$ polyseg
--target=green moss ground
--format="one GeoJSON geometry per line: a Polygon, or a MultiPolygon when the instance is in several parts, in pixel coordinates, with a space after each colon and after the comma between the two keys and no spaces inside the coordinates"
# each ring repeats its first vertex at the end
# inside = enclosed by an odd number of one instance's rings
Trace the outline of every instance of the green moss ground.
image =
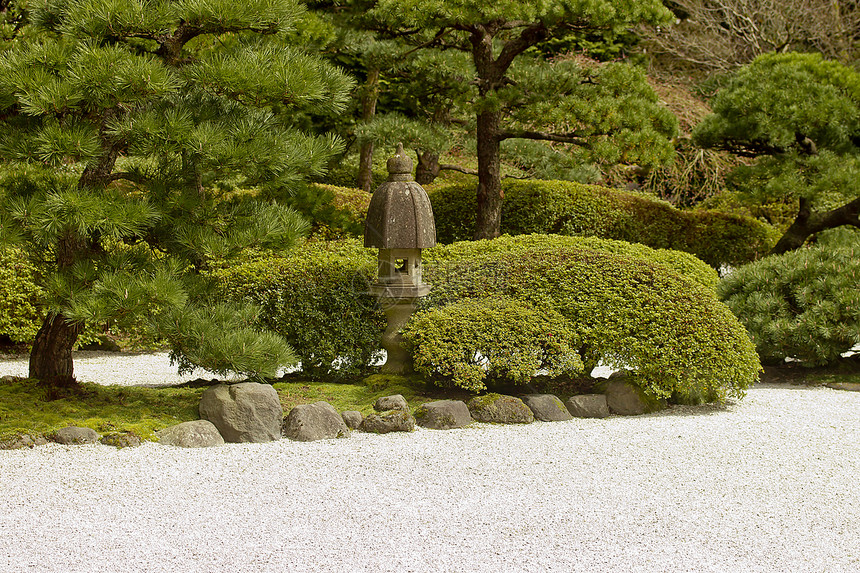
{"type": "MultiPolygon", "coordinates": [[[[156,431],[181,422],[198,419],[198,403],[205,388],[172,387],[168,388],[155,388],[108,386],[85,383],[69,388],[47,388],[33,380],[16,379],[11,381],[0,381],[0,440],[15,434],[25,433],[45,435],[70,425],[92,428],[101,434],[117,431],[129,431],[150,440],[156,431]]],[[[278,382],[273,385],[278,393],[285,412],[299,404],[327,401],[339,411],[356,410],[368,415],[377,397],[401,393],[413,408],[429,401],[450,397],[451,393],[430,389],[419,378],[376,375],[351,383],[320,383],[297,379],[278,382]]]]}

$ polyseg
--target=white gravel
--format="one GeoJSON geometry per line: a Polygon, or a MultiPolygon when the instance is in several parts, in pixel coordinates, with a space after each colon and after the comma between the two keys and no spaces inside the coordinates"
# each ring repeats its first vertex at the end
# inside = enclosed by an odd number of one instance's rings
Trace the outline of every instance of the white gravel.
{"type": "MultiPolygon", "coordinates": [[[[119,450],[106,446],[43,446],[30,450],[0,451],[0,572],[354,572],[604,572],[860,572],[860,423],[860,393],[760,384],[741,401],[723,407],[679,408],[656,415],[511,426],[476,425],[466,429],[380,436],[357,433],[347,439],[309,443],[282,440],[265,444],[234,444],[200,451],[151,444],[119,450]]],[[[9,373],[9,363],[0,363],[0,375],[9,373]]],[[[79,360],[79,377],[87,370],[79,360]]]]}

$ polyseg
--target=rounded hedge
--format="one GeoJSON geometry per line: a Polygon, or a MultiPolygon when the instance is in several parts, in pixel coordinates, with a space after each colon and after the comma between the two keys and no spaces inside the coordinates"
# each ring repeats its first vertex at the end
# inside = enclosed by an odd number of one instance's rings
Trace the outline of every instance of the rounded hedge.
{"type": "Polygon", "coordinates": [[[264,326],[286,338],[301,362],[303,371],[311,377],[341,378],[365,372],[368,365],[381,355],[379,341],[386,321],[369,292],[369,285],[376,273],[376,255],[372,250],[363,248],[356,239],[334,242],[310,242],[279,257],[266,258],[214,271],[224,298],[249,301],[262,307],[261,321],[264,326]]]}
{"type": "MultiPolygon", "coordinates": [[[[435,286],[425,304],[430,308],[456,304],[468,299],[515,300],[542,311],[554,311],[570,321],[573,335],[567,344],[579,346],[579,352],[587,369],[601,361],[609,366],[631,370],[642,390],[655,397],[675,397],[681,401],[722,400],[727,396],[740,396],[757,378],[760,366],[755,350],[745,330],[728,308],[719,301],[712,290],[659,264],[631,257],[577,247],[558,247],[493,252],[462,258],[441,259],[426,268],[424,277],[435,286]]],[[[417,340],[413,324],[409,336],[417,340]]]]}
{"type": "Polygon", "coordinates": [[[860,342],[860,250],[857,246],[827,247],[813,246],[769,257],[737,269],[722,280],[718,287],[718,295],[746,326],[762,359],[768,362],[780,362],[789,356],[811,365],[824,365],[839,359],[840,355],[860,342]]]}
{"type": "MultiPolygon", "coordinates": [[[[501,232],[514,235],[532,233],[589,236],[639,243],[655,248],[675,249],[691,253],[715,268],[746,263],[766,254],[775,242],[777,233],[767,225],[752,218],[740,215],[708,210],[681,211],[664,202],[638,194],[573,182],[528,180],[503,182],[505,196],[502,208],[501,232]]],[[[476,199],[474,186],[465,184],[435,186],[429,193],[435,216],[438,240],[443,243],[472,239],[474,235],[476,199]]]]}
{"type": "Polygon", "coordinates": [[[539,249],[588,249],[630,258],[644,260],[661,265],[675,272],[685,276],[713,290],[719,282],[719,275],[714,269],[693,255],[680,251],[668,249],[654,249],[641,244],[590,237],[568,236],[545,234],[531,234],[512,236],[507,235],[491,240],[469,241],[461,241],[448,245],[438,245],[423,252],[424,263],[432,267],[437,263],[452,260],[464,260],[495,253],[508,253],[539,249]]]}
{"type": "Polygon", "coordinates": [[[407,350],[412,354],[415,370],[442,387],[455,387],[477,392],[498,384],[528,384],[539,370],[551,376],[567,375],[572,376],[582,373],[584,367],[578,352],[579,345],[573,326],[563,317],[552,309],[537,309],[519,301],[499,299],[475,299],[461,301],[423,311],[414,316],[403,332],[407,350]]]}

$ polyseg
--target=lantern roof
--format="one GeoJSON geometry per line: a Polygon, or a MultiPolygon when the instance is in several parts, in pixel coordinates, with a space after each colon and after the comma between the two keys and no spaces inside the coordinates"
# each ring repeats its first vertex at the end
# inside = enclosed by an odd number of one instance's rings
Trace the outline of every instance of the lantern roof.
{"type": "Polygon", "coordinates": [[[386,182],[382,183],[372,195],[365,223],[364,246],[384,249],[421,249],[435,246],[436,242],[435,224],[429,197],[421,185],[414,181],[412,174],[413,160],[404,152],[402,144],[398,144],[395,155],[388,160],[387,165],[389,176],[386,182]]]}

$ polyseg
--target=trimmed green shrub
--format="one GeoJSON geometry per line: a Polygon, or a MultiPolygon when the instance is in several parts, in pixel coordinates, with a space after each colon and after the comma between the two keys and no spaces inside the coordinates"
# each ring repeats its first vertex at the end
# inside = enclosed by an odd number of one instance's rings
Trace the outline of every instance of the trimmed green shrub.
{"type": "Polygon", "coordinates": [[[534,234],[530,235],[504,236],[492,240],[470,241],[462,241],[447,245],[440,245],[423,253],[423,259],[429,266],[439,262],[454,260],[466,260],[494,253],[509,253],[527,250],[546,249],[588,249],[647,261],[664,266],[697,282],[711,289],[715,288],[719,281],[719,276],[715,270],[691,254],[679,251],[666,249],[653,249],[641,244],[587,237],[534,234]]]}
{"type": "Polygon", "coordinates": [[[214,271],[224,297],[228,299],[251,302],[262,307],[261,323],[287,340],[300,360],[305,373],[314,378],[341,378],[365,372],[368,364],[380,354],[379,340],[385,324],[384,316],[376,306],[374,298],[368,294],[370,282],[376,277],[376,255],[374,251],[362,248],[356,239],[337,242],[310,242],[276,258],[262,258],[239,265],[214,271]]]}
{"type": "Polygon", "coordinates": [[[442,387],[455,387],[477,392],[497,384],[527,384],[540,369],[552,376],[580,374],[584,368],[578,352],[579,344],[572,324],[552,309],[537,309],[519,301],[494,299],[474,299],[461,301],[417,313],[403,331],[407,348],[413,356],[415,370],[442,387]]]}
{"type": "Polygon", "coordinates": [[[762,359],[768,362],[782,361],[787,357],[798,359],[809,365],[823,365],[834,361],[860,341],[860,249],[856,246],[826,247],[809,247],[766,258],[738,269],[724,278],[718,286],[718,295],[747,327],[762,359]]]}
{"type": "MultiPolygon", "coordinates": [[[[777,233],[767,225],[749,217],[715,211],[701,210],[681,211],[664,202],[641,195],[595,186],[563,181],[505,181],[503,185],[505,194],[502,210],[502,232],[509,234],[548,233],[564,235],[590,236],[639,243],[655,248],[675,249],[691,253],[716,268],[725,264],[738,265],[755,259],[767,253],[775,242],[777,233]]],[[[435,216],[438,241],[445,243],[472,239],[475,227],[475,190],[472,185],[437,186],[429,193],[435,216]]]]}
{"type": "Polygon", "coordinates": [[[310,222],[311,234],[329,240],[334,240],[362,234],[364,222],[371,195],[359,189],[316,183],[311,184],[297,183],[286,193],[277,194],[277,200],[292,207],[310,222]]]}
{"type": "MultiPolygon", "coordinates": [[[[760,367],[754,348],[745,330],[725,305],[721,304],[712,290],[663,266],[640,259],[575,247],[549,248],[490,252],[461,259],[439,257],[435,263],[426,267],[425,276],[434,287],[426,303],[427,307],[440,307],[470,299],[514,299],[537,308],[556,311],[573,325],[573,337],[567,341],[569,345],[582,344],[579,350],[587,369],[601,361],[610,366],[631,370],[644,391],[655,397],[677,396],[682,400],[697,400],[702,396],[711,396],[719,400],[729,396],[740,396],[757,378],[760,367]]],[[[410,336],[417,340],[414,324],[410,336]]]]}
{"type": "Polygon", "coordinates": [[[44,290],[35,282],[36,270],[28,261],[22,252],[16,249],[0,249],[0,336],[8,337],[12,343],[29,343],[34,339],[43,319],[37,305],[44,295],[44,290]]]}

